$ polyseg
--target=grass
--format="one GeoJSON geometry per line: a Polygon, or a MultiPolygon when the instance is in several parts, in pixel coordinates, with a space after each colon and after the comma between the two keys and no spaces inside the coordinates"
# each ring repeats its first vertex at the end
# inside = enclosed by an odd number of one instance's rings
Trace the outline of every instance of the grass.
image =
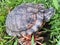
{"type": "MultiPolygon", "coordinates": [[[[18,41],[17,41],[17,38],[13,39],[14,37],[12,37],[6,34],[6,29],[5,29],[5,21],[6,21],[6,17],[10,10],[10,11],[15,8],[14,7],[18,6],[18,5],[20,5],[21,3],[43,3],[47,9],[48,7],[54,7],[56,12],[55,12],[55,16],[50,20],[50,22],[48,22],[49,25],[51,25],[51,28],[50,29],[48,29],[44,27],[45,32],[46,30],[50,30],[51,33],[49,34],[50,38],[49,38],[49,42],[48,45],[60,45],[60,0],[0,0],[0,45],[17,45],[18,41]],[[5,43],[9,42],[8,44],[5,43]],[[11,39],[13,39],[13,41],[11,39]]],[[[47,44],[44,44],[44,45],[47,45],[47,44]]],[[[33,40],[33,39],[32,39],[33,40]]],[[[32,41],[33,42],[33,41],[32,41]]]]}

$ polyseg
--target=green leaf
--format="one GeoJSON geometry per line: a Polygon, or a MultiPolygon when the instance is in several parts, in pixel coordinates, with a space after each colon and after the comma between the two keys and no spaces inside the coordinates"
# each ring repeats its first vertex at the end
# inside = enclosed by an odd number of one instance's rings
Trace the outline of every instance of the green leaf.
{"type": "Polygon", "coordinates": [[[59,7],[58,0],[53,0],[54,7],[58,10],[59,7]]]}

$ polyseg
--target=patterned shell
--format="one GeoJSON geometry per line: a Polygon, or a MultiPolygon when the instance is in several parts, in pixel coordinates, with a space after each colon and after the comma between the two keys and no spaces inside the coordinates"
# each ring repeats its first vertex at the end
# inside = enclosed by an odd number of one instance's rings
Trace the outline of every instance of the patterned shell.
{"type": "Polygon", "coordinates": [[[38,27],[41,27],[43,23],[44,22],[48,22],[54,14],[54,9],[51,7],[48,9],[45,8],[43,4],[38,4],[26,3],[27,4],[22,4],[16,7],[7,15],[6,24],[6,32],[11,36],[19,36],[20,37],[25,35],[29,35],[34,34],[32,33],[38,31],[38,27]]]}

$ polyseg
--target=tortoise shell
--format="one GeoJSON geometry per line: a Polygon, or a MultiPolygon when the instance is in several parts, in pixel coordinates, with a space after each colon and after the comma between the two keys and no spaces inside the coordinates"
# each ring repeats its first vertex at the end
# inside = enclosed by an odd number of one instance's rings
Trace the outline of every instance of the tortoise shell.
{"type": "Polygon", "coordinates": [[[32,33],[38,31],[38,27],[41,27],[43,23],[44,22],[48,22],[54,14],[54,9],[51,7],[48,9],[47,10],[43,4],[36,4],[28,3],[24,3],[26,4],[22,4],[16,7],[7,15],[6,24],[6,32],[11,36],[19,36],[20,37],[25,35],[29,35],[34,34],[32,33]]]}

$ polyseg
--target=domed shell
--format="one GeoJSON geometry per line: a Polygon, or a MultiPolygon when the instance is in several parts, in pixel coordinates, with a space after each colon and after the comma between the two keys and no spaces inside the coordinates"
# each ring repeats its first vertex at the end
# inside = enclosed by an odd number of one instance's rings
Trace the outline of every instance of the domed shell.
{"type": "Polygon", "coordinates": [[[41,27],[44,19],[45,19],[46,22],[49,22],[46,20],[47,19],[50,20],[51,17],[52,17],[54,10],[52,10],[53,8],[52,9],[46,9],[43,4],[32,4],[32,3],[26,3],[26,4],[22,4],[16,7],[7,15],[7,19],[6,19],[6,31],[8,34],[12,36],[19,36],[20,37],[25,35],[31,35],[34,32],[38,31],[38,27],[41,27]],[[48,17],[46,18],[46,16],[48,17]],[[50,12],[50,13],[49,12],[50,12]],[[45,18],[44,17],[45,17],[45,18]],[[46,18],[46,19],[45,19],[46,18]]]}

